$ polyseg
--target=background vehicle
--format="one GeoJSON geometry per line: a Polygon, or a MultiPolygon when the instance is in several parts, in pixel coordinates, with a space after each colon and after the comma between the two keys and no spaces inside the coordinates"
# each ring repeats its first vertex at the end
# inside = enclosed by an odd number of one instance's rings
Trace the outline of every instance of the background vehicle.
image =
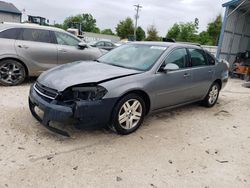
{"type": "Polygon", "coordinates": [[[49,126],[49,121],[63,121],[73,118],[79,126],[88,127],[101,127],[109,125],[111,129],[120,134],[128,134],[137,130],[142,123],[145,115],[159,110],[172,108],[194,102],[201,101],[204,106],[211,107],[216,104],[220,91],[225,85],[228,79],[228,75],[229,65],[216,59],[208,52],[197,46],[173,43],[155,42],[136,42],[123,45],[100,57],[97,61],[84,63],[78,62],[58,67],[48,71],[42,74],[31,88],[29,99],[30,103],[30,110],[34,117],[50,130],[68,136],[68,134],[62,131],[49,126]],[[36,106],[45,112],[42,118],[38,116],[35,110],[36,106]]]}
{"type": "Polygon", "coordinates": [[[103,41],[94,41],[87,44],[90,45],[90,46],[99,48],[110,51],[111,50],[117,47],[115,44],[109,41],[101,40],[103,41]]]}
{"type": "Polygon", "coordinates": [[[0,84],[8,86],[21,84],[27,76],[38,76],[44,71],[54,67],[58,65],[80,60],[93,60],[98,58],[105,52],[97,48],[93,48],[83,43],[80,39],[65,31],[57,28],[36,25],[34,24],[14,24],[6,23],[0,25],[0,84]]]}

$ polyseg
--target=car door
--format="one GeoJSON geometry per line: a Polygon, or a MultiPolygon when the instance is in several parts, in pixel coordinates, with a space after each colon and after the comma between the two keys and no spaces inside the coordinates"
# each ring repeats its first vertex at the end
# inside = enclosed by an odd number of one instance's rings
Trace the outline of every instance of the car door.
{"type": "Polygon", "coordinates": [[[41,29],[23,28],[21,32],[20,37],[15,43],[15,47],[18,55],[19,56],[31,67],[35,74],[38,74],[57,65],[57,51],[56,46],[52,41],[51,34],[50,36],[50,31],[41,29]]]}
{"type": "Polygon", "coordinates": [[[63,64],[76,61],[83,60],[88,60],[90,59],[90,55],[89,50],[88,48],[83,49],[78,46],[78,45],[81,41],[81,40],[74,37],[69,34],[63,32],[59,32],[55,31],[54,34],[55,40],[57,44],[58,56],[58,62],[59,64],[63,64]]]}
{"type": "Polygon", "coordinates": [[[215,68],[215,62],[213,63],[209,63],[207,60],[206,53],[201,49],[190,48],[188,49],[189,53],[191,62],[191,67],[193,78],[193,87],[194,85],[193,91],[193,95],[194,99],[199,99],[205,96],[211,85],[213,81],[213,77],[215,68]]]}
{"type": "Polygon", "coordinates": [[[192,100],[192,75],[189,67],[188,66],[188,53],[186,49],[184,48],[180,48],[173,50],[166,58],[161,67],[165,67],[166,64],[170,63],[175,64],[179,66],[179,69],[174,71],[163,72],[160,69],[156,75],[155,84],[154,82],[156,93],[156,105],[157,109],[168,107],[188,102],[192,100]]]}

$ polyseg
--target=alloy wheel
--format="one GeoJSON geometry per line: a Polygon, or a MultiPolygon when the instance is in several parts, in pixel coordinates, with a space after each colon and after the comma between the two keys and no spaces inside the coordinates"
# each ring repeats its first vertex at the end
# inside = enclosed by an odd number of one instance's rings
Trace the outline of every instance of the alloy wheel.
{"type": "Polygon", "coordinates": [[[141,119],[143,111],[142,106],[142,104],[136,99],[130,99],[124,103],[120,109],[118,116],[118,121],[121,127],[122,127],[127,130],[131,129],[137,126],[137,125],[141,119]]]}
{"type": "Polygon", "coordinates": [[[1,65],[0,66],[0,80],[5,83],[8,84],[14,84],[19,82],[19,81],[23,79],[24,73],[23,67],[20,66],[20,65],[13,62],[7,62],[1,65]]]}
{"type": "Polygon", "coordinates": [[[214,85],[211,89],[209,93],[209,99],[208,100],[210,104],[214,104],[216,101],[218,97],[219,91],[218,87],[216,86],[218,85],[214,85]]]}

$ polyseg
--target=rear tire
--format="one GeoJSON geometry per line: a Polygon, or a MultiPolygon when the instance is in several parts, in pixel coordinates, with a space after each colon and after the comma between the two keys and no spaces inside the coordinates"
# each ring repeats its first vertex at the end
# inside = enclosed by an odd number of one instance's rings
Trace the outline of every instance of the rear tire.
{"type": "Polygon", "coordinates": [[[8,59],[6,60],[0,61],[0,84],[4,85],[5,86],[15,86],[20,84],[24,81],[26,77],[26,73],[25,68],[21,63],[15,60],[8,59]]]}
{"type": "Polygon", "coordinates": [[[146,107],[144,101],[139,95],[131,93],[133,94],[129,94],[124,97],[118,102],[114,108],[112,116],[111,124],[110,128],[117,133],[123,135],[127,135],[131,133],[136,131],[141,125],[143,123],[146,111],[146,107]]]}
{"type": "Polygon", "coordinates": [[[202,100],[202,104],[206,107],[210,108],[214,106],[216,103],[218,99],[220,91],[220,87],[218,83],[214,82],[216,83],[213,83],[209,90],[207,95],[203,101],[202,100]]]}

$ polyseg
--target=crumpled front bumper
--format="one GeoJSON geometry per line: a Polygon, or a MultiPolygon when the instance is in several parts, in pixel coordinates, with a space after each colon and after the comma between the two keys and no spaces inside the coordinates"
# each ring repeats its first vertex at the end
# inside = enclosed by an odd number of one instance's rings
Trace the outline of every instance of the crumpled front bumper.
{"type": "Polygon", "coordinates": [[[98,128],[105,127],[109,123],[113,107],[116,102],[116,99],[108,99],[96,101],[77,101],[72,105],[68,105],[60,103],[56,100],[46,100],[45,98],[35,91],[33,85],[30,90],[29,101],[29,107],[32,114],[42,125],[51,131],[65,136],[69,137],[68,133],[62,130],[53,127],[48,124],[52,121],[59,122],[64,122],[70,120],[75,120],[78,126],[89,128],[98,128]],[[43,111],[43,117],[40,117],[37,113],[35,109],[37,107],[43,111]]]}

